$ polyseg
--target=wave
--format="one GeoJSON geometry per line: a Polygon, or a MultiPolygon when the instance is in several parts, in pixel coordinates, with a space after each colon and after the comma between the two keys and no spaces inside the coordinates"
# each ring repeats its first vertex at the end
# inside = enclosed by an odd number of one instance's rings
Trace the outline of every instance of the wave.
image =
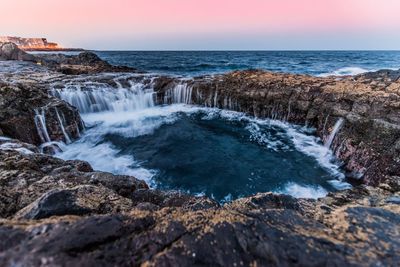
{"type": "Polygon", "coordinates": [[[359,67],[343,67],[345,68],[340,68],[331,72],[327,73],[323,73],[316,76],[322,77],[337,76],[353,76],[361,74],[368,72],[377,71],[374,69],[370,69],[370,70],[359,67]]]}
{"type": "Polygon", "coordinates": [[[297,198],[309,198],[316,199],[324,197],[328,194],[328,191],[324,189],[324,188],[320,186],[302,185],[292,182],[288,183],[287,183],[283,189],[276,192],[277,193],[285,194],[290,195],[297,198]]]}

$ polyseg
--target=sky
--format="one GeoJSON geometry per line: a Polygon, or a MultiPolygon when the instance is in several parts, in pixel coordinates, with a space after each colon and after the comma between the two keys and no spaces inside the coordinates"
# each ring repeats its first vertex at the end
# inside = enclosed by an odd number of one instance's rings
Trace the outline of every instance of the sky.
{"type": "Polygon", "coordinates": [[[377,50],[385,49],[400,50],[400,0],[60,0],[0,0],[0,35],[6,35],[28,37],[45,37],[66,47],[75,47],[102,50],[327,50],[377,50]]]}

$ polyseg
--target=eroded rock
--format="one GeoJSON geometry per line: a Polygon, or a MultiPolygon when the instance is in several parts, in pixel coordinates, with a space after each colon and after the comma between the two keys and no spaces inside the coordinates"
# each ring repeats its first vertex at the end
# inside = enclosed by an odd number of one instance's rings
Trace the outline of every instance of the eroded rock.
{"type": "Polygon", "coordinates": [[[36,62],[36,60],[35,56],[29,54],[18,48],[19,47],[15,44],[10,42],[0,42],[0,60],[10,60],[27,61],[36,62]]]}
{"type": "Polygon", "coordinates": [[[152,210],[137,208],[123,215],[109,215],[85,217],[62,217],[39,221],[32,221],[21,224],[16,224],[10,221],[2,221],[0,225],[0,235],[6,232],[17,238],[6,248],[1,243],[8,239],[0,239],[0,263],[4,266],[15,264],[32,266],[43,265],[57,265],[104,266],[108,265],[129,266],[248,266],[281,266],[296,265],[319,266],[334,265],[338,266],[377,265],[387,266],[394,265],[399,261],[400,246],[398,236],[400,219],[399,206],[386,204],[355,206],[351,204],[338,206],[329,203],[330,211],[319,207],[323,204],[317,201],[296,200],[288,197],[269,194],[260,194],[254,197],[237,200],[226,206],[193,211],[178,207],[168,207],[157,210],[152,210]],[[318,221],[312,214],[320,214],[318,221]]]}
{"type": "Polygon", "coordinates": [[[42,54],[38,56],[41,63],[46,66],[53,70],[66,74],[71,75],[90,74],[104,72],[136,72],[136,69],[124,66],[114,66],[103,60],[98,57],[95,53],[91,52],[83,52],[78,55],[51,54],[42,54]]]}
{"type": "Polygon", "coordinates": [[[114,213],[128,211],[132,208],[132,202],[128,199],[121,196],[115,193],[111,190],[101,186],[81,185],[76,187],[65,189],[54,189],[47,192],[38,199],[18,212],[14,217],[17,219],[41,219],[53,216],[72,215],[81,215],[99,214],[114,213]]]}

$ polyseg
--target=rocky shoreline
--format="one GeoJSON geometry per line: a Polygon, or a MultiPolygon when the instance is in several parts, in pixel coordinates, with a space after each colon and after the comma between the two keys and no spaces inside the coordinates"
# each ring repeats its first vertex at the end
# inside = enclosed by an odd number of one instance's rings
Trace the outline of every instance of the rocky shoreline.
{"type": "Polygon", "coordinates": [[[78,77],[108,84],[112,88],[119,88],[115,80],[99,73],[137,71],[128,68],[111,66],[89,52],[76,56],[53,56],[28,58],[14,47],[11,53],[1,53],[0,57],[25,62],[1,61],[0,77],[0,266],[209,266],[326,266],[397,266],[400,259],[400,71],[384,71],[351,77],[338,77],[319,78],[302,75],[280,74],[258,71],[241,71],[209,77],[200,77],[190,80],[168,77],[152,77],[139,74],[125,76],[120,83],[142,78],[154,91],[156,103],[163,104],[178,102],[210,106],[243,112],[257,117],[272,118],[315,127],[317,135],[327,142],[339,120],[343,120],[330,145],[337,157],[342,160],[349,179],[356,179],[361,184],[350,189],[332,193],[318,200],[298,199],[289,196],[262,193],[221,205],[205,197],[195,197],[178,192],[150,189],[144,182],[132,177],[96,171],[85,161],[65,161],[39,151],[51,153],[58,146],[50,142],[73,142],[85,129],[77,108],[54,96],[50,91],[53,84],[63,85],[78,77]]]}

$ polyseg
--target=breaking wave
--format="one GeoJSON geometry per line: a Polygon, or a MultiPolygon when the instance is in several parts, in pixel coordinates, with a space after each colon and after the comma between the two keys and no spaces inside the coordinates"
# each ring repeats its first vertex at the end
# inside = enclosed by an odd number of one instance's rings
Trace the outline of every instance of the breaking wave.
{"type": "Polygon", "coordinates": [[[368,72],[375,71],[377,70],[370,70],[358,67],[343,67],[345,68],[340,68],[332,72],[319,74],[318,76],[322,77],[335,76],[352,76],[357,75],[368,72]]]}

